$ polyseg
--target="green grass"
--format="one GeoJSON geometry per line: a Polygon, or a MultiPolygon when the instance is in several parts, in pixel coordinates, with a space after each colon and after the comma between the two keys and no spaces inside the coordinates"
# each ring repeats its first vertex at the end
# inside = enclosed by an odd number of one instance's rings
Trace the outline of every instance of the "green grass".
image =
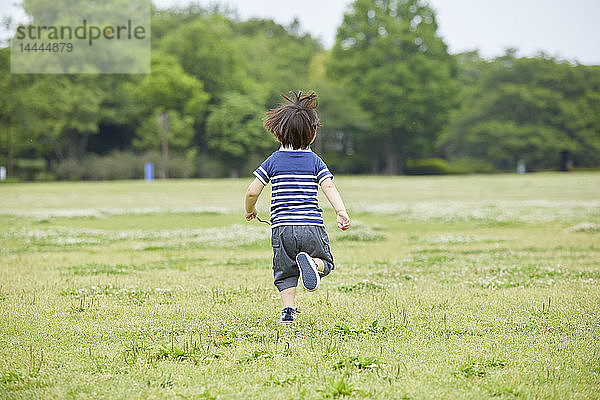
{"type": "MultiPolygon", "coordinates": [[[[272,283],[271,254],[268,226],[243,220],[242,198],[249,180],[201,180],[187,181],[9,184],[0,187],[0,399],[62,399],[269,399],[378,398],[397,399],[562,398],[600,399],[600,173],[549,174],[442,177],[336,177],[354,223],[348,232],[336,231],[332,209],[322,200],[337,268],[315,293],[299,291],[297,302],[302,311],[294,327],[276,325],[281,300],[272,283]]],[[[259,216],[268,216],[268,192],[259,201],[259,216]]]]}

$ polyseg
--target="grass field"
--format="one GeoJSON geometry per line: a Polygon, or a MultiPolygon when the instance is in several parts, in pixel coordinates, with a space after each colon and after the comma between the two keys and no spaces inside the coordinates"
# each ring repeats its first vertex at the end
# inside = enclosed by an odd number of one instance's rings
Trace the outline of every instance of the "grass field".
{"type": "MultiPolygon", "coordinates": [[[[335,229],[333,211],[322,201],[337,267],[315,293],[300,291],[297,302],[302,311],[293,327],[278,326],[280,299],[272,283],[269,227],[243,219],[242,198],[250,179],[135,182],[0,184],[0,398],[116,399],[309,399],[332,398],[443,399],[515,398],[542,399],[600,399],[600,173],[545,174],[441,177],[336,177],[354,224],[347,233],[335,229]]],[[[263,193],[258,206],[260,216],[268,217],[267,193],[263,193]]]]}

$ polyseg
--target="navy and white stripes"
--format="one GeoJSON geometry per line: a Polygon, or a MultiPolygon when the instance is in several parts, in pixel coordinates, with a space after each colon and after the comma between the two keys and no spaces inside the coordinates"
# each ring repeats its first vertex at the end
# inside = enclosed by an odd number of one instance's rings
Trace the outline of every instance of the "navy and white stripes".
{"type": "Polygon", "coordinates": [[[279,150],[271,155],[253,174],[266,186],[270,181],[272,185],[271,198],[271,227],[286,225],[318,225],[323,226],[322,210],[319,206],[317,196],[319,186],[325,179],[333,177],[324,162],[310,150],[279,150]]]}

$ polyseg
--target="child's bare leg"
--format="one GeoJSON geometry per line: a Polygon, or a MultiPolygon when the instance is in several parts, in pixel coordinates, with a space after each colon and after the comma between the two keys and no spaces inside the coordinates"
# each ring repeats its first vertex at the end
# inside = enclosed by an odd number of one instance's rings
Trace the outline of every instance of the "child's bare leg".
{"type": "Polygon", "coordinates": [[[324,262],[322,259],[318,258],[313,258],[313,259],[317,265],[317,268],[318,272],[322,274],[324,271],[325,265],[324,267],[324,262]]]}
{"type": "Polygon", "coordinates": [[[280,292],[283,306],[283,308],[290,307],[294,308],[294,304],[296,292],[296,287],[292,287],[285,289],[280,292]]]}

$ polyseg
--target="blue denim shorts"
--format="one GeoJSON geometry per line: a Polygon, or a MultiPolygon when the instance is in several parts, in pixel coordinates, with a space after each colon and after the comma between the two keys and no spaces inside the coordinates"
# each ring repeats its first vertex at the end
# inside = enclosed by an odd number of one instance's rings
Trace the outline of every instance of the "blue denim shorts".
{"type": "Polygon", "coordinates": [[[324,271],[320,276],[326,276],[335,268],[333,257],[331,253],[329,238],[325,229],[323,226],[306,225],[282,225],[272,229],[271,243],[273,250],[273,260],[274,282],[279,291],[292,287],[296,287],[300,275],[298,267],[296,263],[296,257],[298,253],[305,252],[312,257],[322,259],[325,265],[324,271]]]}

